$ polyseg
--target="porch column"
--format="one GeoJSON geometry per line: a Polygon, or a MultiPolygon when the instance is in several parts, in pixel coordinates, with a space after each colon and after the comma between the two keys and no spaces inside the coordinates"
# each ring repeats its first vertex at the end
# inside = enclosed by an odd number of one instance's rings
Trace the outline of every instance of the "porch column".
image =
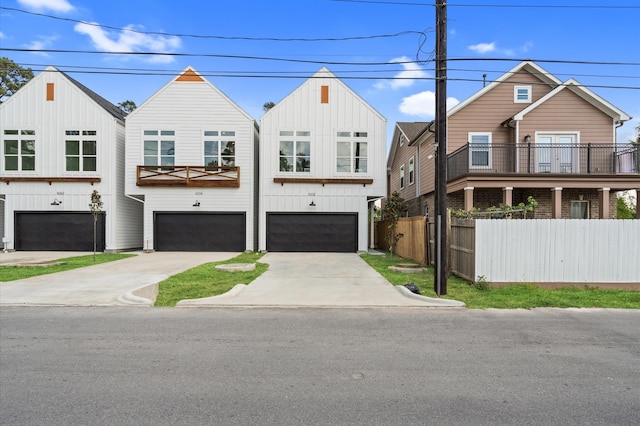
{"type": "Polygon", "coordinates": [[[610,201],[610,188],[602,188],[598,190],[599,194],[599,219],[607,219],[611,216],[609,215],[610,201]]]}
{"type": "Polygon", "coordinates": [[[560,219],[562,216],[561,212],[562,200],[562,187],[556,187],[551,189],[552,195],[551,211],[551,215],[553,219],[560,219]]]}
{"type": "Polygon", "coordinates": [[[469,211],[473,208],[473,195],[474,187],[465,187],[464,190],[464,210],[469,211]]]}
{"type": "Polygon", "coordinates": [[[503,188],[503,204],[506,205],[513,206],[512,196],[513,188],[511,187],[507,187],[503,188]]]}

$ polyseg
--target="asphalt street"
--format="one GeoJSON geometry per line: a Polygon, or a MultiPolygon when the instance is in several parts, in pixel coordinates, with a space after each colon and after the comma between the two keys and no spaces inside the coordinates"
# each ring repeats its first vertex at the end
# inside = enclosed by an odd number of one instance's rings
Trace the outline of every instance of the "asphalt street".
{"type": "Polygon", "coordinates": [[[1,307],[0,314],[0,424],[13,425],[301,425],[397,425],[637,425],[640,414],[640,310],[428,310],[415,308],[327,309],[203,308],[199,309],[103,307],[1,307]]]}

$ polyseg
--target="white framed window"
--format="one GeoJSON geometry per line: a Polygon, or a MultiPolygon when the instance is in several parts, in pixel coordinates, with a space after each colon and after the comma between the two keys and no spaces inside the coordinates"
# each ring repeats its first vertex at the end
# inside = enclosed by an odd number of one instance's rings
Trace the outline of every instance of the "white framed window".
{"type": "Polygon", "coordinates": [[[414,157],[411,157],[409,160],[409,166],[408,164],[409,172],[408,170],[409,176],[409,185],[410,185],[414,184],[415,178],[415,174],[414,170],[415,168],[415,162],[414,157]]]}
{"type": "Polygon", "coordinates": [[[93,130],[65,130],[65,155],[66,171],[76,171],[85,172],[90,171],[95,172],[97,169],[97,131],[93,130]]]}
{"type": "Polygon", "coordinates": [[[337,132],[336,159],[336,172],[341,173],[367,173],[368,169],[368,144],[367,140],[368,132],[337,132]]]}
{"type": "Polygon", "coordinates": [[[403,164],[400,168],[399,176],[400,184],[400,189],[404,189],[405,183],[405,165],[403,164]]]}
{"type": "Polygon", "coordinates": [[[35,171],[36,147],[36,134],[35,130],[19,129],[5,129],[3,133],[3,145],[4,171],[35,171]]]}
{"type": "Polygon", "coordinates": [[[399,142],[400,146],[404,146],[403,145],[405,141],[405,138],[403,134],[401,134],[400,137],[399,142]]]}
{"type": "Polygon", "coordinates": [[[206,130],[203,135],[204,137],[203,145],[204,151],[204,165],[208,167],[212,167],[227,166],[231,167],[235,166],[235,148],[236,144],[235,137],[235,131],[228,131],[206,130]]]}
{"type": "Polygon", "coordinates": [[[171,130],[144,130],[144,166],[175,166],[175,131],[171,130]]]}
{"type": "Polygon", "coordinates": [[[514,103],[532,103],[532,86],[514,86],[514,103]]]}
{"type": "Polygon", "coordinates": [[[279,152],[279,172],[306,173],[311,173],[311,131],[295,131],[287,130],[285,131],[280,131],[279,152]]]}
{"type": "Polygon", "coordinates": [[[583,200],[576,200],[570,202],[570,209],[571,219],[589,219],[589,201],[583,200]]]}
{"type": "Polygon", "coordinates": [[[491,147],[492,133],[476,132],[471,132],[468,134],[469,150],[469,162],[470,168],[492,168],[491,147]]]}

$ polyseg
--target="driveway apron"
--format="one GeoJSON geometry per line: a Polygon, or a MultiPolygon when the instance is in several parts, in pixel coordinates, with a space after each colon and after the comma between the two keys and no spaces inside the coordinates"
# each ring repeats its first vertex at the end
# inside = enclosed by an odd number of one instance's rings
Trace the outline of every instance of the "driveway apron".
{"type": "MultiPolygon", "coordinates": [[[[78,306],[122,305],[131,304],[121,298],[127,293],[138,288],[155,284],[171,276],[204,263],[222,261],[234,257],[239,253],[197,252],[156,252],[152,253],[140,253],[136,256],[120,260],[58,273],[43,275],[16,281],[0,282],[0,305],[55,305],[78,306]]],[[[6,264],[12,262],[16,263],[28,260],[52,260],[80,254],[61,252],[44,254],[16,252],[2,255],[2,263],[6,264]]]]}
{"type": "MultiPolygon", "coordinates": [[[[269,269],[249,285],[238,285],[224,295],[201,299],[179,301],[178,306],[255,306],[376,307],[464,307],[463,303],[451,300],[428,298],[413,294],[402,286],[395,286],[390,283],[355,253],[268,253],[259,261],[269,264],[269,269]]],[[[408,274],[407,282],[412,281],[408,274]]]]}

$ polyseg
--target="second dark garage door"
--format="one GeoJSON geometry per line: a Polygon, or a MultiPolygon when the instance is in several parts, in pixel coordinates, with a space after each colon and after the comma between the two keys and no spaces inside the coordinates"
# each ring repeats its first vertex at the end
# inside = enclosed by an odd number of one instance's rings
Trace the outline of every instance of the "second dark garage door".
{"type": "Polygon", "coordinates": [[[267,250],[275,252],[357,252],[357,224],[358,220],[357,213],[329,213],[325,214],[317,213],[267,213],[267,250]]]}
{"type": "Polygon", "coordinates": [[[246,247],[246,213],[203,213],[155,212],[154,217],[154,232],[155,250],[160,251],[211,251],[244,252],[246,247]]]}

